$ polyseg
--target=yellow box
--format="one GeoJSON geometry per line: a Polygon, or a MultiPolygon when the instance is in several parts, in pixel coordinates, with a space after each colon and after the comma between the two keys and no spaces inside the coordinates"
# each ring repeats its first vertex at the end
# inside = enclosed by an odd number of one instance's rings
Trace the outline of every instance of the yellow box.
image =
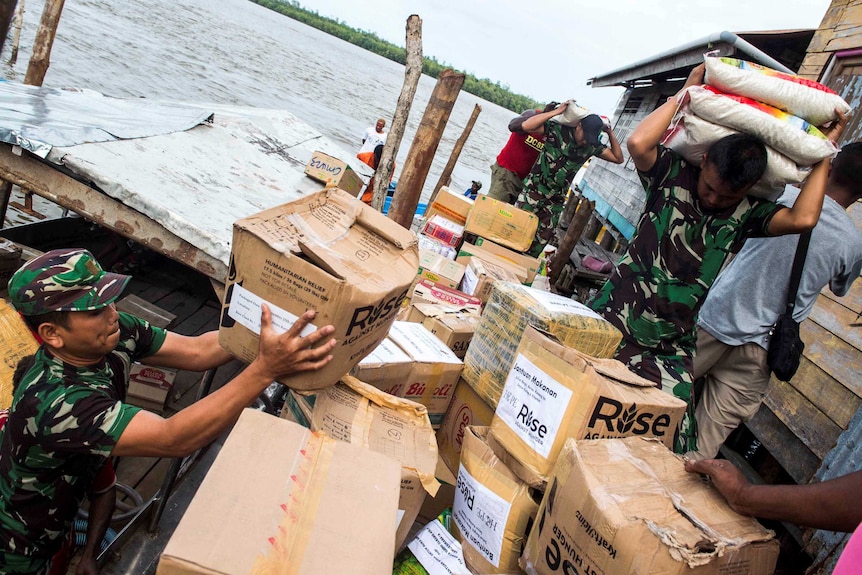
{"type": "Polygon", "coordinates": [[[538,224],[538,219],[535,214],[514,207],[509,204],[481,195],[476,199],[467,219],[465,231],[472,233],[520,252],[526,251],[530,246],[534,238],[538,224]]]}

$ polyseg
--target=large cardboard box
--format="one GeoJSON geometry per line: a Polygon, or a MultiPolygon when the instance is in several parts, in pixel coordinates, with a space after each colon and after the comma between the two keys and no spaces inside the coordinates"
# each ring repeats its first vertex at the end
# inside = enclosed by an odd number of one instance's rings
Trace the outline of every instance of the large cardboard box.
{"type": "Polygon", "coordinates": [[[148,366],[135,362],[130,366],[130,377],[127,392],[129,403],[154,411],[162,411],[168,395],[172,389],[177,370],[167,368],[148,366]]]}
{"type": "Polygon", "coordinates": [[[485,261],[477,257],[470,257],[461,285],[461,291],[478,298],[484,303],[489,299],[491,290],[494,284],[499,281],[519,283],[519,279],[515,274],[503,267],[485,261]]]}
{"type": "Polygon", "coordinates": [[[426,220],[438,214],[451,221],[461,224],[462,226],[466,223],[467,217],[475,201],[464,195],[451,190],[448,187],[444,186],[439,189],[434,201],[427,209],[425,214],[426,220]]]}
{"type": "Polygon", "coordinates": [[[401,476],[398,524],[395,549],[400,548],[405,541],[427,494],[433,497],[440,486],[434,475],[438,459],[436,440],[428,416],[427,408],[412,401],[392,396],[351,376],[345,376],[339,383],[317,394],[311,419],[311,430],[325,433],[329,437],[364,447],[395,458],[402,465],[401,476]]]}
{"type": "Polygon", "coordinates": [[[239,220],[234,225],[233,244],[218,341],[228,351],[247,362],[253,360],[258,353],[260,309],[262,301],[269,303],[275,327],[285,332],[306,309],[316,309],[317,316],[306,332],[328,324],[334,324],[337,343],[331,363],[317,371],[301,373],[278,380],[283,384],[304,391],[320,389],[333,384],[383,340],[401,305],[416,274],[418,259],[415,236],[385,216],[340,190],[328,189],[239,220]]]}
{"type": "Polygon", "coordinates": [[[401,465],[390,457],[316,433],[290,422],[248,408],[243,413],[222,448],[161,556],[157,571],[158,575],[246,575],[250,573],[281,573],[288,564],[292,573],[298,575],[319,575],[325,573],[376,575],[391,573],[401,473],[401,465]]]}
{"type": "Polygon", "coordinates": [[[445,257],[433,251],[419,248],[419,265],[418,276],[422,279],[426,279],[453,289],[457,289],[463,277],[466,266],[462,263],[456,262],[445,257]]]}
{"type": "Polygon", "coordinates": [[[528,286],[533,282],[540,265],[539,258],[520,253],[494,243],[482,237],[477,237],[474,243],[463,241],[459,251],[459,257],[474,255],[492,263],[511,266],[513,271],[520,277],[523,272],[524,278],[521,282],[528,286]]]}
{"type": "Polygon", "coordinates": [[[39,347],[31,332],[15,309],[4,300],[0,298],[0,350],[4,350],[0,356],[0,409],[6,409],[11,406],[13,394],[12,389],[12,381],[15,370],[20,360],[35,353],[39,347]]]}
{"type": "Polygon", "coordinates": [[[413,359],[388,337],[387,337],[352,369],[350,374],[361,381],[371,384],[380,389],[386,390],[399,382],[403,383],[408,380],[413,369],[413,359]]]}
{"type": "Polygon", "coordinates": [[[530,246],[534,238],[538,224],[538,219],[535,214],[512,206],[484,195],[480,195],[476,199],[472,208],[469,213],[465,227],[465,231],[488,239],[520,252],[526,251],[530,246]]]}
{"type": "Polygon", "coordinates": [[[530,488],[499,460],[486,442],[488,427],[470,427],[466,431],[452,512],[453,524],[453,534],[461,542],[464,559],[472,572],[486,574],[513,573],[519,571],[518,562],[530,528],[537,512],[538,502],[530,488]]]}
{"type": "Polygon", "coordinates": [[[487,427],[492,423],[494,411],[462,378],[455,387],[452,400],[437,432],[437,439],[439,456],[450,469],[458,469],[466,431],[469,426],[487,427]]]}
{"type": "Polygon", "coordinates": [[[531,325],[552,334],[563,343],[594,357],[612,357],[622,337],[621,332],[595,312],[575,300],[547,292],[507,282],[498,282],[493,286],[490,298],[484,307],[481,319],[465,356],[463,377],[489,405],[495,408],[515,358],[515,353],[527,326],[531,325]]]}
{"type": "Polygon", "coordinates": [[[305,174],[310,177],[325,184],[330,180],[339,188],[356,197],[364,186],[363,180],[347,163],[320,151],[315,151],[305,168],[305,174]]]}
{"type": "Polygon", "coordinates": [[[772,534],[752,518],[735,513],[715,489],[701,481],[697,475],[684,472],[683,460],[658,442],[637,438],[568,442],[558,460],[522,557],[521,566],[529,575],[558,575],[565,573],[616,575],[659,573],[669,575],[769,575],[774,571],[780,549],[772,534]]]}
{"type": "Polygon", "coordinates": [[[564,345],[528,326],[519,346],[491,425],[492,439],[508,453],[500,455],[517,474],[534,487],[542,488],[567,438],[590,439],[636,436],[657,438],[672,450],[674,435],[682,420],[687,403],[655,387],[653,383],[634,374],[617,360],[593,358],[564,345]]]}
{"type": "Polygon", "coordinates": [[[431,333],[435,335],[448,347],[452,350],[456,357],[463,360],[471,340],[480,319],[480,315],[472,310],[460,308],[443,304],[416,304],[411,306],[411,312],[406,321],[422,323],[431,333]]]}

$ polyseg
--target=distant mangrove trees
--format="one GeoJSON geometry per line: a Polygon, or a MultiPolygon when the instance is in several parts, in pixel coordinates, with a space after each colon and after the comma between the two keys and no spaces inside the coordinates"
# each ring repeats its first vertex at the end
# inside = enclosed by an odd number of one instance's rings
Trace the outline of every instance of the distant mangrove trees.
{"type": "MultiPolygon", "coordinates": [[[[406,60],[406,49],[379,38],[374,32],[355,29],[340,21],[320,15],[316,12],[305,9],[296,0],[250,0],[256,3],[277,12],[403,65],[406,60]]],[[[465,79],[462,89],[483,99],[518,113],[528,108],[543,107],[543,105],[528,97],[510,92],[508,88],[488,79],[479,79],[469,73],[465,73],[465,79]]],[[[423,61],[423,73],[435,78],[445,69],[454,67],[437,61],[434,57],[424,56],[423,61]]]]}

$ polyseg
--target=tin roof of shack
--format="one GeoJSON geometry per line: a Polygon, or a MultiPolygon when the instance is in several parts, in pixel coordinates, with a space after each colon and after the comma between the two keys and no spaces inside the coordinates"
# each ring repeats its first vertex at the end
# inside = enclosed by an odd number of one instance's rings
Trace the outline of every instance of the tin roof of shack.
{"type": "Polygon", "coordinates": [[[686,77],[690,68],[702,62],[705,53],[715,51],[720,56],[738,57],[789,73],[794,73],[799,69],[815,30],[810,28],[792,30],[741,32],[737,33],[722,31],[663,52],[590,79],[587,84],[593,87],[622,86],[627,88],[653,84],[686,77]]]}
{"type": "Polygon", "coordinates": [[[304,176],[304,167],[317,149],[343,161],[361,175],[370,176],[370,169],[315,129],[286,111],[211,104],[192,104],[142,99],[116,99],[88,90],[61,90],[0,81],[0,143],[0,177],[21,186],[198,270],[219,281],[224,281],[230,254],[233,221],[322,189],[324,185],[304,176]]]}

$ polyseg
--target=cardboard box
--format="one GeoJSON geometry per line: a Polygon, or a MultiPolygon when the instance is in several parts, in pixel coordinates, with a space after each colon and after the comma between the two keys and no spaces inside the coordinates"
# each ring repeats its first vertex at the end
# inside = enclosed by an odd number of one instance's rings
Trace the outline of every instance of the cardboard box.
{"type": "Polygon", "coordinates": [[[477,313],[481,313],[482,303],[478,298],[433,282],[424,279],[418,281],[414,286],[411,298],[411,304],[445,304],[475,311],[477,313]]]}
{"type": "Polygon", "coordinates": [[[463,264],[449,259],[433,251],[419,248],[419,267],[418,276],[422,279],[426,279],[456,290],[463,277],[466,266],[463,264]]]}
{"type": "Polygon", "coordinates": [[[685,472],[682,459],[657,442],[636,438],[590,441],[568,441],[559,458],[522,556],[521,567],[530,575],[559,575],[563,573],[582,573],[610,575],[628,575],[634,573],[660,573],[670,575],[728,575],[732,574],[765,575],[773,573],[779,552],[779,545],[772,532],[765,529],[753,518],[735,514],[715,489],[701,482],[699,476],[685,472]]]}
{"type": "Polygon", "coordinates": [[[0,361],[0,409],[6,409],[10,407],[12,402],[12,381],[15,370],[20,360],[35,353],[39,347],[31,332],[16,310],[4,300],[0,298],[0,347],[3,351],[0,361]]]}
{"type": "Polygon", "coordinates": [[[475,256],[471,256],[468,263],[461,286],[461,291],[479,298],[484,304],[489,299],[491,290],[494,284],[499,281],[515,283],[521,283],[516,275],[502,266],[487,262],[475,256]]]}
{"type": "Polygon", "coordinates": [[[418,257],[414,234],[341,190],[328,189],[239,220],[234,225],[233,243],[218,340],[223,348],[245,361],[251,362],[258,353],[260,309],[261,302],[269,303],[276,328],[285,332],[306,309],[317,309],[317,316],[306,332],[331,323],[335,328],[334,338],[338,341],[333,360],[322,369],[281,378],[279,382],[302,391],[317,390],[333,384],[382,341],[401,306],[418,267],[418,257]]]}
{"type": "Polygon", "coordinates": [[[493,286],[490,298],[484,307],[481,319],[465,356],[463,377],[489,405],[496,408],[502,390],[515,359],[515,354],[526,327],[532,325],[545,332],[549,332],[566,345],[577,349],[593,357],[612,357],[623,336],[616,328],[595,312],[575,300],[547,292],[512,283],[498,282],[493,286]]]}
{"type": "Polygon", "coordinates": [[[528,285],[532,284],[540,265],[539,259],[526,254],[520,253],[499,245],[491,241],[481,237],[477,237],[474,243],[470,244],[463,242],[459,253],[471,253],[489,261],[488,255],[497,256],[506,262],[520,269],[526,270],[527,274],[525,279],[522,283],[528,285]]]}
{"type": "Polygon", "coordinates": [[[563,345],[529,326],[519,346],[491,425],[492,439],[508,452],[497,454],[525,481],[537,488],[542,489],[567,438],[584,439],[613,438],[634,436],[655,437],[672,450],[674,436],[686,410],[686,402],[664,392],[650,381],[635,375],[617,360],[593,358],[563,345]]]}
{"type": "Polygon", "coordinates": [[[529,267],[524,261],[515,262],[512,258],[507,258],[487,250],[482,247],[478,247],[468,242],[462,242],[455,261],[460,262],[467,265],[473,257],[477,257],[485,261],[505,268],[517,276],[520,283],[527,285],[531,284],[536,276],[536,271],[539,265],[539,260],[534,258],[528,259],[535,259],[535,263],[529,263],[529,267]]]}
{"type": "Polygon", "coordinates": [[[405,541],[427,494],[433,497],[440,486],[435,476],[438,458],[436,440],[425,407],[412,401],[392,396],[351,376],[345,376],[339,383],[317,394],[311,419],[311,430],[323,432],[330,437],[369,449],[393,457],[402,465],[401,476],[398,523],[395,549],[400,548],[405,541]]]}
{"type": "Polygon", "coordinates": [[[447,186],[442,186],[438,191],[434,201],[427,209],[425,214],[426,220],[437,214],[441,215],[451,221],[461,224],[462,226],[466,223],[467,217],[475,201],[464,195],[451,190],[447,186]]]}
{"type": "Polygon", "coordinates": [[[438,214],[426,219],[421,234],[432,238],[444,244],[457,248],[460,243],[464,233],[464,226],[455,222],[451,221],[438,214]]]}
{"type": "Polygon", "coordinates": [[[465,231],[475,234],[520,252],[526,251],[530,246],[533,240],[537,229],[538,219],[535,214],[514,207],[507,203],[496,200],[484,195],[479,195],[476,199],[467,219],[465,231]]]}
{"type": "Polygon", "coordinates": [[[158,575],[245,575],[249,573],[278,573],[289,562],[291,573],[298,575],[319,575],[325,573],[346,573],[368,575],[391,573],[401,472],[401,465],[390,457],[315,433],[290,422],[249,408],[242,413],[160,557],[158,575]]]}
{"type": "Polygon", "coordinates": [[[456,478],[453,472],[439,456],[438,461],[435,471],[435,477],[441,485],[435,496],[427,495],[419,512],[417,517],[417,521],[422,522],[428,522],[433,520],[439,516],[446,508],[451,508],[454,501],[456,478]]]}
{"type": "Polygon", "coordinates": [[[436,337],[421,324],[397,321],[393,325],[388,338],[391,342],[396,344],[409,358],[409,371],[404,375],[403,361],[393,365],[381,363],[370,365],[363,362],[352,373],[355,377],[389,394],[419,403],[427,408],[432,426],[436,429],[440,424],[451,400],[454,387],[457,382],[463,365],[460,359],[436,337]]]}
{"type": "Polygon", "coordinates": [[[416,304],[411,307],[411,313],[406,320],[422,324],[435,335],[448,347],[452,350],[456,357],[463,360],[471,340],[480,319],[480,315],[471,310],[442,304],[416,304]]]}
{"type": "Polygon", "coordinates": [[[311,427],[311,418],[314,406],[314,401],[316,398],[316,394],[306,395],[299,394],[292,390],[287,390],[285,401],[279,416],[282,418],[307,428],[311,427]]]}
{"type": "Polygon", "coordinates": [[[458,469],[466,430],[469,426],[487,427],[491,424],[495,411],[473,390],[471,386],[462,379],[457,383],[453,393],[453,398],[437,432],[437,440],[439,457],[452,469],[458,469]]]}
{"type": "Polygon", "coordinates": [[[129,403],[154,411],[162,411],[168,395],[171,389],[178,370],[160,367],[146,366],[136,362],[130,366],[130,377],[127,392],[129,403]]]}
{"type": "Polygon", "coordinates": [[[365,185],[362,179],[347,163],[320,151],[315,151],[305,168],[305,174],[310,177],[325,184],[330,180],[339,188],[356,197],[365,185]]]}
{"type": "Polygon", "coordinates": [[[436,253],[449,260],[455,260],[458,251],[450,245],[443,243],[436,239],[425,235],[419,234],[417,240],[419,249],[426,250],[436,253]]]}
{"type": "Polygon", "coordinates": [[[488,428],[470,426],[466,431],[452,512],[453,526],[452,533],[461,544],[465,561],[472,572],[486,574],[516,573],[519,569],[518,561],[538,508],[538,501],[528,486],[524,483],[498,459],[486,442],[488,428]]]}
{"type": "Polygon", "coordinates": [[[395,382],[404,382],[408,380],[413,367],[413,359],[388,337],[387,337],[369,354],[364,358],[351,370],[350,374],[361,381],[371,384],[378,388],[383,389],[391,387],[395,382]]]}

